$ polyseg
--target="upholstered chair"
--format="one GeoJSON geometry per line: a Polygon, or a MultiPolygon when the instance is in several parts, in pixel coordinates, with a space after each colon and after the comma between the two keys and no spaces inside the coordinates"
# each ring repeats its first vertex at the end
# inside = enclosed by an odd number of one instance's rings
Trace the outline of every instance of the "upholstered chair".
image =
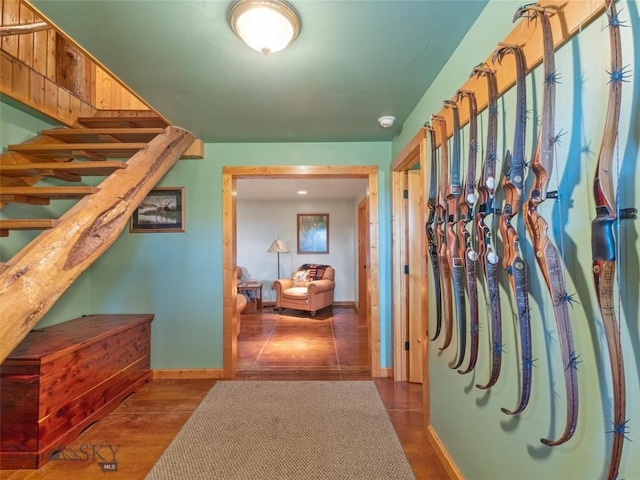
{"type": "Polygon", "coordinates": [[[276,292],[276,299],[275,306],[280,312],[286,308],[306,311],[310,312],[311,316],[315,316],[317,311],[333,304],[335,284],[334,280],[335,270],[330,265],[308,264],[303,264],[295,271],[290,278],[274,280],[273,287],[276,292]]]}

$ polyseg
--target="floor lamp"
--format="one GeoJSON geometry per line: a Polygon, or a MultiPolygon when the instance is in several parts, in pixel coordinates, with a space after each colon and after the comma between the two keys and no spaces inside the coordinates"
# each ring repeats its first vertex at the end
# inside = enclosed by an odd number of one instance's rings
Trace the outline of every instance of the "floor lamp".
{"type": "Polygon", "coordinates": [[[273,241],[273,242],[267,250],[268,253],[277,253],[277,266],[278,274],[277,278],[280,278],[280,268],[279,257],[280,253],[289,253],[290,251],[285,243],[282,240],[278,239],[273,241]]]}

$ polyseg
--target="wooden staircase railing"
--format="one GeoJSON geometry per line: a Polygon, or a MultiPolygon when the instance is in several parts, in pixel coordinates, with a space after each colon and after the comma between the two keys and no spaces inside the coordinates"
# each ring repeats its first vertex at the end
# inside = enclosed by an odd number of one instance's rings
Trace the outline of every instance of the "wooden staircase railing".
{"type": "Polygon", "coordinates": [[[115,115],[77,119],[82,128],[65,128],[45,130],[35,140],[19,145],[9,145],[7,153],[0,155],[0,208],[11,201],[34,205],[45,205],[56,199],[78,199],[80,200],[58,219],[0,219],[0,236],[7,236],[11,230],[45,230],[11,259],[0,265],[0,362],[4,359],[45,314],[76,278],[94,262],[116,239],[128,223],[129,217],[150,191],[194,142],[194,136],[188,132],[166,124],[164,119],[152,115],[132,116],[115,115]],[[73,182],[80,182],[83,176],[106,176],[98,186],[36,185],[46,176],[73,182]]]}

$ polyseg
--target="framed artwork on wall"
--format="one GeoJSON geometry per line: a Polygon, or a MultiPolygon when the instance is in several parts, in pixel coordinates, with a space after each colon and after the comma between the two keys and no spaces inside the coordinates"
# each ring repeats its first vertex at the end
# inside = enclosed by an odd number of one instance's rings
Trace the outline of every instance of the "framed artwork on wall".
{"type": "Polygon", "coordinates": [[[305,213],[303,214],[297,214],[297,246],[298,254],[329,254],[329,214],[311,214],[305,213]]]}
{"type": "Polygon", "coordinates": [[[130,225],[130,232],[135,233],[180,232],[184,232],[186,228],[185,223],[185,187],[159,187],[150,191],[146,198],[145,198],[131,216],[130,225]]]}

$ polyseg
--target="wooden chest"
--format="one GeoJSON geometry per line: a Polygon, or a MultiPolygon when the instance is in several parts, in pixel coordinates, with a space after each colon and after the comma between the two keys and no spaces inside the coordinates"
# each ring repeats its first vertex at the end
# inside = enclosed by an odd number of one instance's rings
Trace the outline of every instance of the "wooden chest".
{"type": "Polygon", "coordinates": [[[150,343],[152,314],[129,315],[90,315],[31,332],[0,366],[0,464],[2,469],[39,468],[68,442],[76,438],[84,429],[110,412],[127,396],[144,385],[150,376],[150,343]]]}

